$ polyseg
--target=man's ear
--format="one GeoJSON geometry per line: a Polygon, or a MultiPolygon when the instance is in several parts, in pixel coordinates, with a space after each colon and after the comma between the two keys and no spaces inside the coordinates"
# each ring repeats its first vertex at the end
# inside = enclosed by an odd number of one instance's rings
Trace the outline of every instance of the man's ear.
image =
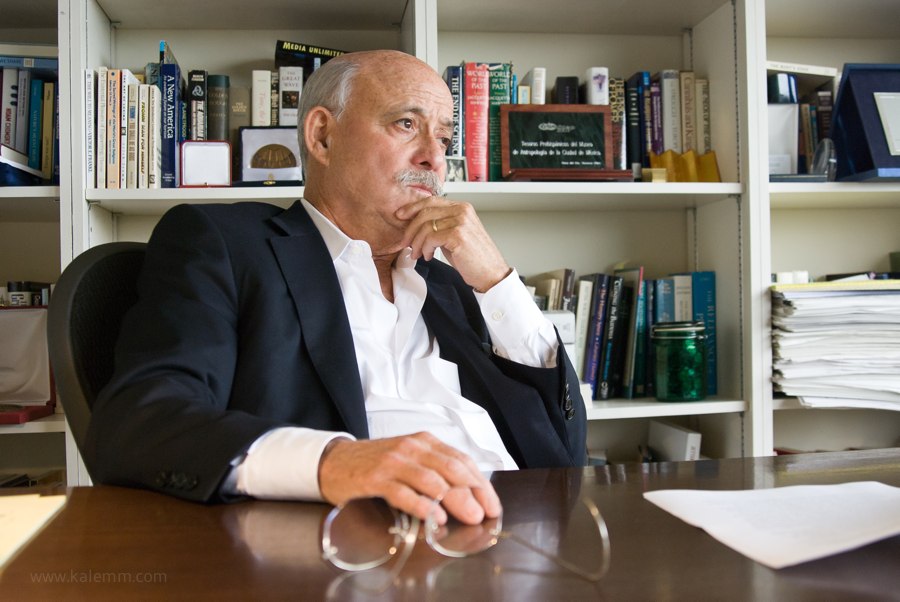
{"type": "Polygon", "coordinates": [[[304,126],[304,140],[309,156],[325,166],[329,161],[329,146],[330,138],[335,121],[333,116],[329,110],[320,106],[312,108],[306,115],[304,126]]]}

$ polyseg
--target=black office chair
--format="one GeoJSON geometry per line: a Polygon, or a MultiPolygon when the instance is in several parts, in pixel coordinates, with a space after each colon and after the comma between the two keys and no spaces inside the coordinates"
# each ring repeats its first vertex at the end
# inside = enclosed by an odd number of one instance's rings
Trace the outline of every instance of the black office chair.
{"type": "Polygon", "coordinates": [[[54,289],[48,312],[48,337],[50,360],[55,382],[68,424],[78,448],[83,453],[92,407],[98,393],[112,376],[114,349],[124,314],[137,300],[137,278],[143,264],[146,244],[130,242],[115,242],[96,246],[77,256],[62,273],[54,289]]]}

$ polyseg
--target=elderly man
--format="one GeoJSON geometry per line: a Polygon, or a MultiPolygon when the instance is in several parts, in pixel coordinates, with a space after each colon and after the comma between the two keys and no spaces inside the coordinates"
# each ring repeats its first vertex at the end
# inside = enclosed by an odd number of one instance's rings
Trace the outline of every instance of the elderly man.
{"type": "Polygon", "coordinates": [[[432,68],[415,58],[394,50],[344,54],[325,63],[307,82],[301,100],[299,138],[306,179],[304,198],[285,210],[263,203],[179,206],[165,214],[151,236],[139,285],[140,299],[123,324],[114,377],[95,404],[85,459],[99,481],[156,489],[202,502],[242,497],[342,501],[361,496],[380,496],[399,509],[424,518],[432,499],[442,497],[444,511],[472,524],[500,512],[500,503],[484,471],[582,464],[585,460],[585,415],[576,377],[555,332],[488,235],[471,206],[441,197],[446,151],[452,132],[452,105],[448,87],[432,68]],[[450,265],[432,258],[439,247],[450,265]]]}

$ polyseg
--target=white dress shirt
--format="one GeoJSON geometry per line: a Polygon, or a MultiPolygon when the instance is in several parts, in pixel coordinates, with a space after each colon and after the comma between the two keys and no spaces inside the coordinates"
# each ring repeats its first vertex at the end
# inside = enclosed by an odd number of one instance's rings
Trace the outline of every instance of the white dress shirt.
{"type": "MultiPolygon", "coordinates": [[[[438,344],[427,328],[421,313],[427,292],[425,280],[416,272],[410,249],[400,254],[393,269],[394,303],[384,298],[368,242],[350,239],[305,200],[301,201],[324,240],[334,263],[349,318],[364,396],[370,437],[376,439],[428,431],[444,442],[470,455],[482,471],[517,468],[486,410],[461,396],[457,365],[441,358],[438,344]]],[[[353,438],[347,433],[323,431],[300,427],[281,427],[260,436],[236,469],[236,492],[262,498],[322,499],[318,484],[318,463],[325,446],[336,437],[353,438]]],[[[553,326],[542,314],[514,271],[486,293],[475,293],[492,338],[495,353],[516,362],[537,367],[554,367],[558,343],[553,326]]]]}

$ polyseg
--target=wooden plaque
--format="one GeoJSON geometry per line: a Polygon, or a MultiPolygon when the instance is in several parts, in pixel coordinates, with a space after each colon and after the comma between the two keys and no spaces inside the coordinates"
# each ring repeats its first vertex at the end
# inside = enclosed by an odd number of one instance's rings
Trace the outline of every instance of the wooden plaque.
{"type": "Polygon", "coordinates": [[[560,104],[542,105],[520,105],[510,104],[500,106],[500,128],[503,178],[514,180],[607,180],[626,181],[634,179],[631,170],[612,170],[612,132],[610,107],[603,105],[560,104]]]}

